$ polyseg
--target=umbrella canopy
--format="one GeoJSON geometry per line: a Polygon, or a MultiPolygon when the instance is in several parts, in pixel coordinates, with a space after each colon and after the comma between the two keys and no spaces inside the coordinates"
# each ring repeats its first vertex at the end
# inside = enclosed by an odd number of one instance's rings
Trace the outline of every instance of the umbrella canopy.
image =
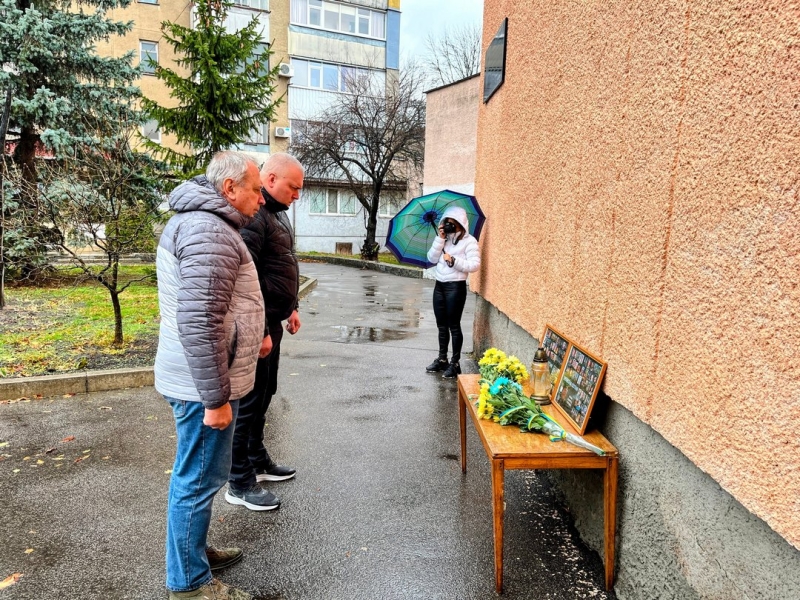
{"type": "Polygon", "coordinates": [[[485,216],[474,196],[447,190],[437,192],[414,198],[391,219],[388,228],[386,245],[400,262],[423,267],[431,266],[427,259],[427,253],[438,233],[438,224],[445,210],[453,206],[461,207],[466,211],[469,222],[469,233],[478,239],[485,221],[485,216]]]}

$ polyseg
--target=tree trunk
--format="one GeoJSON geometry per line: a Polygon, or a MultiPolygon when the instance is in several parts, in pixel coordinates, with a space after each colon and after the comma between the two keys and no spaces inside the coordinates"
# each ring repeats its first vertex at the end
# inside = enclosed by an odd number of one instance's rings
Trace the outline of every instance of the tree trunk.
{"type": "Polygon", "coordinates": [[[377,215],[379,207],[379,196],[374,196],[368,214],[368,218],[366,226],[366,235],[364,243],[361,249],[361,256],[363,260],[377,261],[380,247],[380,245],[375,242],[377,226],[377,215]]]}
{"type": "Polygon", "coordinates": [[[119,293],[115,290],[109,290],[114,311],[114,339],[112,345],[116,348],[121,348],[123,345],[123,337],[122,320],[121,307],[119,299],[119,293]]]}
{"type": "Polygon", "coordinates": [[[35,161],[35,153],[38,136],[32,127],[24,126],[20,133],[20,138],[15,148],[13,157],[16,164],[20,165],[21,171],[21,185],[20,193],[24,210],[35,206],[35,196],[37,188],[38,176],[35,161]]]}
{"type": "Polygon", "coordinates": [[[123,336],[121,308],[118,289],[119,289],[119,256],[112,257],[112,263],[110,279],[106,284],[110,292],[114,313],[114,339],[112,345],[116,348],[121,348],[123,345],[123,336]]]}
{"type": "Polygon", "coordinates": [[[10,118],[10,112],[12,96],[12,89],[9,85],[7,92],[2,115],[0,118],[0,161],[3,161],[0,165],[0,310],[6,306],[4,282],[5,270],[4,236],[5,232],[4,226],[5,196],[4,178],[6,166],[5,159],[5,146],[7,129],[10,118]]]}

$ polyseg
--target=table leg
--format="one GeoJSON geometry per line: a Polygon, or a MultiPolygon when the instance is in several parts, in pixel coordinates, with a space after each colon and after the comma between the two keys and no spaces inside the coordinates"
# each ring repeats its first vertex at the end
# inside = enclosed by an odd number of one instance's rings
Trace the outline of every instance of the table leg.
{"type": "Polygon", "coordinates": [[[604,509],[605,531],[605,584],[608,591],[612,590],[613,586],[615,559],[615,544],[617,487],[618,475],[618,457],[609,457],[608,464],[604,472],[604,509]]]}
{"type": "Polygon", "coordinates": [[[495,561],[496,593],[502,593],[503,583],[503,531],[504,509],[504,464],[503,460],[492,460],[492,486],[493,508],[494,549],[495,561]]]}
{"type": "Polygon", "coordinates": [[[460,433],[461,455],[461,465],[462,473],[466,473],[466,400],[460,392],[458,395],[459,401],[459,415],[460,433]]]}

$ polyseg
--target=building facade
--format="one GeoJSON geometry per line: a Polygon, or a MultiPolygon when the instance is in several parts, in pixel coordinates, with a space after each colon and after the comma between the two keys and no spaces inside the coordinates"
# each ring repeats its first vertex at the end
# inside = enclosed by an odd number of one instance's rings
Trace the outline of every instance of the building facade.
{"type": "MultiPolygon", "coordinates": [[[[350,0],[343,2],[320,0],[235,0],[225,23],[231,32],[243,28],[253,17],[258,20],[263,42],[273,50],[270,67],[280,65],[276,94],[283,99],[277,108],[275,123],[265,123],[251,132],[250,139],[238,148],[263,161],[273,152],[288,151],[291,139],[292,122],[316,120],[345,89],[345,82],[350,75],[367,74],[384,89],[396,77],[399,65],[400,0],[350,0]]],[[[351,252],[358,249],[365,236],[364,210],[340,182],[308,180],[301,199],[292,206],[289,215],[295,226],[297,248],[302,251],[351,252]]],[[[179,71],[174,54],[162,36],[161,22],[170,21],[189,27],[192,23],[192,4],[183,0],[138,0],[128,8],[115,11],[114,18],[134,21],[134,29],[126,36],[113,38],[98,51],[118,56],[132,51],[144,72],[139,83],[145,96],[163,105],[170,106],[169,90],[145,67],[148,57],[179,71]]],[[[390,186],[381,201],[378,233],[386,232],[390,218],[412,193],[419,193],[419,185],[409,187],[404,183],[390,186]]],[[[177,148],[175,137],[162,133],[154,121],[145,126],[143,133],[153,141],[177,148]]]]}
{"type": "MultiPolygon", "coordinates": [[[[475,191],[488,218],[481,241],[483,265],[471,284],[479,292],[474,337],[477,352],[494,345],[530,362],[547,323],[608,362],[600,405],[592,422],[620,451],[620,466],[616,593],[618,598],[800,598],[800,376],[800,288],[796,283],[800,257],[800,120],[796,119],[800,86],[800,20],[794,3],[782,0],[763,2],[756,11],[744,0],[726,2],[662,0],[557,3],[541,1],[484,0],[484,53],[507,17],[504,70],[493,79],[502,85],[479,107],[475,191]]],[[[590,545],[603,553],[602,476],[573,470],[558,477],[579,531],[590,545]]]]}

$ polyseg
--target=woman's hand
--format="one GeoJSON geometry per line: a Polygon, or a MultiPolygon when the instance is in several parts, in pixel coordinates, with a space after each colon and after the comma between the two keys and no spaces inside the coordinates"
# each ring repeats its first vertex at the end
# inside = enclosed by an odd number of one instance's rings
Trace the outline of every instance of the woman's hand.
{"type": "Polygon", "coordinates": [[[444,231],[443,225],[440,225],[438,228],[438,234],[440,238],[445,239],[446,239],[446,235],[444,231]]]}
{"type": "Polygon", "coordinates": [[[445,261],[449,267],[453,267],[454,263],[454,259],[452,256],[445,252],[442,256],[445,261]]]}

